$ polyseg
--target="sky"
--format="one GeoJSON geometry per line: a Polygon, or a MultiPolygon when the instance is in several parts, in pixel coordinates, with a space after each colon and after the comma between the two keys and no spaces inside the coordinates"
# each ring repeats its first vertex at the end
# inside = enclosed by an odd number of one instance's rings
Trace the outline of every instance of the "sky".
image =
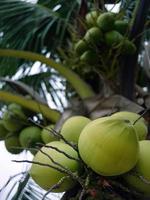
{"type": "MultiPolygon", "coordinates": [[[[3,141],[0,141],[0,161],[1,159],[0,166],[0,189],[2,188],[9,179],[10,177],[14,175],[22,172],[25,171],[26,167],[25,164],[12,162],[12,160],[22,160],[24,158],[28,158],[28,160],[32,160],[32,155],[29,153],[26,154],[25,152],[21,153],[17,155],[10,154],[6,149],[3,141]]],[[[6,197],[10,188],[16,179],[15,179],[6,189],[1,192],[0,193],[0,199],[6,200],[5,199],[6,197]]],[[[9,200],[8,198],[7,200],[9,200]]]]}

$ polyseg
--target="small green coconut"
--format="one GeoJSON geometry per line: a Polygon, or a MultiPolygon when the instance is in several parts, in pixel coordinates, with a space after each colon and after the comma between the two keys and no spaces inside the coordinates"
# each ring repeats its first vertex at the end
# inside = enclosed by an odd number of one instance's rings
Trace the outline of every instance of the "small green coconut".
{"type": "Polygon", "coordinates": [[[114,13],[108,12],[101,14],[97,19],[97,24],[100,29],[105,32],[112,30],[113,30],[114,27],[115,17],[114,13]]]}
{"type": "Polygon", "coordinates": [[[114,29],[119,32],[119,33],[123,35],[127,34],[128,29],[129,25],[130,24],[126,21],[120,20],[116,20],[114,24],[114,29]]]}
{"type": "Polygon", "coordinates": [[[87,43],[90,43],[96,45],[103,40],[103,35],[101,31],[98,27],[93,27],[89,29],[86,33],[84,37],[84,38],[87,43]]]}
{"type": "Polygon", "coordinates": [[[114,46],[120,44],[123,40],[123,36],[118,32],[114,30],[110,31],[105,34],[105,41],[108,46],[114,46]]]}
{"type": "Polygon", "coordinates": [[[95,52],[92,50],[87,50],[89,51],[85,51],[80,57],[80,59],[83,63],[94,64],[98,62],[98,57],[96,53],[97,52],[95,52]]]}
{"type": "Polygon", "coordinates": [[[83,40],[79,40],[75,45],[75,51],[77,54],[77,55],[81,56],[87,49],[88,51],[88,46],[87,42],[83,40]]]}
{"type": "Polygon", "coordinates": [[[6,111],[3,115],[3,122],[4,126],[7,130],[11,132],[15,132],[20,130],[22,128],[23,124],[21,122],[23,121],[21,121],[19,116],[15,114],[8,111],[6,111]]]}
{"type": "Polygon", "coordinates": [[[82,116],[73,116],[66,120],[61,129],[61,130],[60,134],[67,140],[71,142],[73,142],[77,144],[78,143],[78,139],[80,134],[83,129],[91,120],[89,118],[82,116]]]}
{"type": "Polygon", "coordinates": [[[44,143],[46,144],[50,142],[58,140],[58,138],[52,133],[52,129],[54,129],[54,125],[50,124],[52,125],[49,125],[44,128],[43,129],[41,133],[41,137],[44,143]]]}
{"type": "Polygon", "coordinates": [[[130,54],[128,55],[133,54],[136,52],[136,48],[135,44],[127,39],[125,40],[124,40],[121,46],[121,54],[125,54],[127,55],[130,54]]]}
{"type": "Polygon", "coordinates": [[[19,139],[22,147],[26,148],[35,147],[35,144],[39,142],[39,143],[42,142],[41,135],[41,129],[38,127],[34,126],[30,126],[30,127],[25,128],[20,132],[19,139]]]}
{"type": "Polygon", "coordinates": [[[96,22],[98,17],[100,13],[101,12],[96,11],[92,11],[88,13],[87,13],[85,17],[85,20],[88,27],[90,28],[96,25],[96,22]]]}
{"type": "Polygon", "coordinates": [[[21,144],[20,144],[18,136],[13,134],[14,133],[9,133],[5,138],[5,146],[8,152],[10,152],[12,154],[18,154],[22,152],[24,150],[22,149],[21,148],[21,144]]]}

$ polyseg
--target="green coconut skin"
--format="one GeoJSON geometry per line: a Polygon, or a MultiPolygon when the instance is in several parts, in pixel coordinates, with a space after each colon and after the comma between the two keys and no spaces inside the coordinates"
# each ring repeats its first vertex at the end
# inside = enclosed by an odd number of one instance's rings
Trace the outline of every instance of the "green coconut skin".
{"type": "Polygon", "coordinates": [[[92,11],[88,13],[87,13],[85,17],[86,23],[89,28],[95,26],[96,24],[97,19],[99,15],[99,12],[97,11],[92,11]]]}
{"type": "MultiPolygon", "coordinates": [[[[46,190],[49,190],[52,186],[56,184],[64,177],[69,176],[64,173],[50,167],[42,166],[36,164],[32,164],[31,168],[29,173],[35,182],[41,187],[46,190]]],[[[50,156],[56,162],[67,168],[71,171],[77,173],[79,169],[79,164],[76,160],[70,159],[63,154],[55,150],[50,148],[42,147],[42,149],[41,150],[50,156]]],[[[76,151],[68,145],[59,141],[54,141],[47,144],[47,146],[50,146],[55,147],[76,159],[78,158],[78,155],[76,151]]],[[[58,167],[58,165],[54,164],[48,157],[39,151],[35,156],[33,160],[33,162],[38,162],[51,165],[55,167],[58,167]]],[[[75,183],[70,177],[67,177],[58,189],[53,190],[53,192],[63,192],[73,187],[75,183]]]]}
{"type": "MultiPolygon", "coordinates": [[[[134,125],[134,127],[135,129],[139,140],[145,140],[146,137],[148,133],[148,128],[145,121],[143,117],[139,119],[134,125]]],[[[129,120],[132,124],[140,117],[140,115],[136,113],[125,111],[122,111],[118,112],[112,115],[111,117],[119,119],[122,118],[120,119],[125,119],[129,120]]]]}
{"type": "Polygon", "coordinates": [[[40,143],[42,141],[41,136],[41,129],[35,126],[32,126],[25,128],[20,132],[19,139],[22,147],[26,148],[35,147],[35,144],[39,142],[40,143]]]}
{"type": "Polygon", "coordinates": [[[3,118],[3,123],[6,129],[11,132],[15,132],[18,131],[23,127],[24,123],[26,120],[27,119],[24,113],[23,112],[22,107],[17,104],[13,103],[8,106],[8,110],[4,113],[3,118]]]}
{"type": "Polygon", "coordinates": [[[82,131],[79,138],[78,147],[80,155],[83,160],[92,170],[101,175],[108,176],[114,176],[122,174],[128,171],[134,167],[136,163],[138,158],[139,146],[137,137],[135,129],[129,121],[115,119],[111,119],[111,117],[106,117],[105,120],[100,118],[100,120],[98,123],[98,119],[88,124],[82,131]]]}
{"type": "Polygon", "coordinates": [[[88,43],[89,43],[93,44],[98,45],[96,44],[103,40],[103,35],[101,31],[98,27],[93,27],[89,29],[86,33],[84,37],[85,41],[88,43]]]}
{"type": "Polygon", "coordinates": [[[105,34],[105,41],[108,46],[112,46],[120,44],[123,40],[123,36],[118,32],[114,30],[110,31],[105,34]]]}
{"type": "Polygon", "coordinates": [[[87,42],[83,40],[79,40],[75,45],[75,51],[77,54],[77,55],[81,56],[87,49],[88,51],[88,46],[87,42]]]}
{"type": "Polygon", "coordinates": [[[96,53],[97,52],[95,52],[92,50],[87,50],[89,51],[85,51],[80,57],[80,59],[83,63],[94,64],[98,62],[98,57],[96,53]]]}
{"type": "Polygon", "coordinates": [[[20,118],[19,120],[18,116],[14,115],[15,114],[8,112],[10,111],[6,111],[3,116],[3,122],[4,126],[7,130],[11,132],[15,132],[21,129],[22,128],[22,124],[20,122],[20,118]]]}
{"type": "Polygon", "coordinates": [[[50,142],[58,140],[58,138],[51,133],[51,129],[55,128],[54,127],[54,125],[50,124],[52,125],[49,125],[44,128],[43,129],[41,133],[41,137],[44,143],[46,144],[50,142]]]}
{"type": "Polygon", "coordinates": [[[121,54],[128,54],[126,55],[134,54],[136,52],[136,48],[135,44],[127,39],[123,41],[121,48],[121,54]]]}
{"type": "Polygon", "coordinates": [[[78,142],[79,136],[84,127],[90,122],[92,121],[88,118],[83,116],[73,116],[66,120],[61,129],[61,130],[60,134],[67,140],[71,142],[73,142],[77,144],[78,142]]]}
{"type": "Polygon", "coordinates": [[[22,149],[21,148],[21,144],[20,144],[18,136],[11,133],[7,134],[7,135],[5,139],[5,146],[8,152],[12,154],[18,154],[22,152],[24,150],[22,149]]]}
{"type": "Polygon", "coordinates": [[[116,20],[114,24],[114,29],[120,33],[124,35],[128,33],[127,32],[129,27],[129,23],[126,21],[120,20],[116,20]]]}
{"type": "Polygon", "coordinates": [[[3,120],[0,120],[0,141],[5,139],[6,136],[8,132],[8,130],[4,127],[3,120]]]}
{"type": "Polygon", "coordinates": [[[146,195],[146,196],[150,196],[150,141],[148,140],[144,140],[139,142],[140,146],[139,158],[135,168],[133,172],[132,174],[132,172],[124,176],[125,179],[128,185],[129,185],[133,188],[138,192],[140,192],[146,195]],[[143,178],[140,178],[141,177],[143,178]]]}
{"type": "Polygon", "coordinates": [[[97,18],[97,24],[100,29],[105,32],[112,30],[113,30],[114,26],[115,19],[114,14],[115,13],[107,12],[102,14],[97,18]]]}

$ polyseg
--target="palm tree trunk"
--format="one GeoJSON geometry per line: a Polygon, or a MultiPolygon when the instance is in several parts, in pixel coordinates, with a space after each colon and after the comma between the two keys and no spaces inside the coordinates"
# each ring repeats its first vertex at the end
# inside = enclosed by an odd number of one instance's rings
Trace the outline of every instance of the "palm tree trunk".
{"type": "Polygon", "coordinates": [[[139,52],[141,39],[148,12],[150,5],[150,0],[140,0],[138,4],[132,28],[130,34],[130,38],[132,41],[133,39],[136,46],[137,50],[135,54],[126,56],[124,58],[122,61],[122,65],[120,75],[120,91],[122,95],[132,100],[134,99],[134,92],[135,86],[136,74],[138,70],[137,64],[138,60],[138,56],[139,52]]]}

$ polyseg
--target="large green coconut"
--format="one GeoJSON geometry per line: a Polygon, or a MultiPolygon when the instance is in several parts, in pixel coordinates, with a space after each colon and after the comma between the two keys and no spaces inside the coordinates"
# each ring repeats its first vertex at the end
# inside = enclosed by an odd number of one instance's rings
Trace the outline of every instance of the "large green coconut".
{"type": "MultiPolygon", "coordinates": [[[[75,182],[72,178],[68,177],[67,178],[68,174],[59,171],[49,166],[44,166],[36,164],[32,164],[32,166],[29,173],[35,182],[41,187],[46,190],[48,190],[54,185],[58,183],[58,182],[62,180],[62,178],[66,177],[60,187],[52,191],[55,192],[63,192],[69,189],[74,186],[75,182]]],[[[77,173],[79,169],[79,162],[75,160],[71,159],[70,159],[62,153],[58,152],[58,151],[51,148],[43,147],[41,148],[42,152],[40,151],[36,154],[33,160],[33,162],[40,162],[38,163],[50,165],[59,169],[63,169],[63,167],[64,167],[74,173],[77,173]],[[48,157],[49,155],[54,161],[54,162],[48,157]],[[56,162],[57,163],[59,164],[57,166],[56,162]],[[47,155],[43,154],[46,153],[47,155]]],[[[77,153],[73,148],[66,144],[59,141],[55,141],[48,143],[47,146],[51,146],[60,150],[64,152],[72,157],[76,159],[78,158],[78,154],[77,153]]]]}
{"type": "Polygon", "coordinates": [[[80,135],[78,143],[78,147],[80,155],[83,160],[92,170],[101,175],[108,176],[114,176],[122,174],[130,170],[134,167],[136,163],[138,158],[139,148],[138,139],[134,128],[131,123],[127,120],[117,119],[112,119],[111,117],[107,117],[102,119],[100,117],[99,123],[97,119],[89,123],[82,131],[80,135]]]}
{"type": "Polygon", "coordinates": [[[125,119],[129,120],[132,124],[134,124],[134,127],[135,129],[139,140],[144,140],[146,137],[148,133],[148,129],[146,123],[146,122],[143,117],[141,119],[139,114],[127,111],[119,111],[121,112],[117,112],[111,116],[111,117],[119,119],[125,119]],[[139,119],[135,124],[134,123],[137,119],[139,119]]]}
{"type": "Polygon", "coordinates": [[[147,197],[147,194],[150,198],[150,141],[148,140],[144,140],[139,142],[140,146],[139,158],[135,168],[132,172],[124,176],[126,181],[128,184],[130,186],[138,192],[140,192],[146,195],[147,197]]]}
{"type": "Polygon", "coordinates": [[[5,146],[8,152],[12,153],[13,154],[18,154],[24,150],[22,149],[21,148],[21,144],[20,144],[18,136],[11,133],[9,133],[5,138],[5,146]]]}
{"type": "Polygon", "coordinates": [[[4,120],[0,120],[0,140],[4,140],[8,132],[4,126],[3,121],[4,120]]]}
{"type": "Polygon", "coordinates": [[[89,118],[82,116],[73,116],[66,120],[61,129],[61,130],[60,134],[67,140],[71,142],[73,142],[77,144],[78,143],[78,139],[80,134],[83,129],[91,120],[89,118]]]}

